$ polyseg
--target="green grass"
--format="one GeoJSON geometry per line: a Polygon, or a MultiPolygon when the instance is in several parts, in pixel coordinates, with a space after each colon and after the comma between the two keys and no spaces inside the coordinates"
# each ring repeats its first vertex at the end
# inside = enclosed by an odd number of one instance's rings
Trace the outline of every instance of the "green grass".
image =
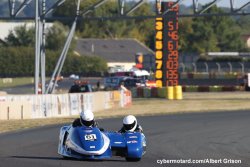
{"type": "Polygon", "coordinates": [[[23,85],[30,84],[34,83],[34,78],[32,77],[21,77],[17,78],[0,78],[0,89],[3,88],[14,87],[23,85]]]}

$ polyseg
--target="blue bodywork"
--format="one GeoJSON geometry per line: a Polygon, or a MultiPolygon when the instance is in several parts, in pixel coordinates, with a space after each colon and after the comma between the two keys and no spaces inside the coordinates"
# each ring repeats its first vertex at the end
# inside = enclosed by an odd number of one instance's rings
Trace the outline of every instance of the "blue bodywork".
{"type": "Polygon", "coordinates": [[[146,151],[146,139],[143,133],[135,132],[120,133],[116,132],[102,131],[95,127],[94,128],[88,127],[78,127],[74,128],[70,126],[65,126],[61,128],[59,139],[60,139],[58,149],[59,154],[65,157],[70,157],[80,159],[105,159],[110,158],[113,156],[119,156],[124,157],[128,160],[140,160],[146,151]]]}

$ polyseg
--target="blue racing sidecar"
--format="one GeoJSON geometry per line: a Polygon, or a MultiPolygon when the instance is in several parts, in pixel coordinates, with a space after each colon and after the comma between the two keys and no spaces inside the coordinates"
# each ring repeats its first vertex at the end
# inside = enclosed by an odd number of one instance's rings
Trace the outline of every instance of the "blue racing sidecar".
{"type": "Polygon", "coordinates": [[[136,132],[132,132],[120,133],[116,132],[100,131],[99,128],[93,127],[77,127],[73,128],[70,124],[70,126],[63,126],[60,131],[58,150],[58,153],[64,157],[67,157],[81,159],[107,159],[113,157],[111,156],[116,156],[125,157],[127,161],[139,161],[146,152],[146,139],[143,133],[136,132]]]}

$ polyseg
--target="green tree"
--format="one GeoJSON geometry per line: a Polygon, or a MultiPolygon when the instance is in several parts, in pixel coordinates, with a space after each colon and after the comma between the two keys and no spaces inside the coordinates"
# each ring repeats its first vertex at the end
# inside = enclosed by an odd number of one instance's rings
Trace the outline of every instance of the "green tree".
{"type": "Polygon", "coordinates": [[[189,51],[194,52],[203,53],[211,51],[219,51],[219,49],[217,46],[217,40],[212,28],[209,24],[209,22],[203,22],[202,18],[195,18],[192,25],[193,33],[192,33],[187,36],[189,48],[187,48],[189,51]]]}
{"type": "Polygon", "coordinates": [[[67,58],[64,65],[62,73],[65,74],[69,74],[73,73],[75,74],[84,75],[90,73],[99,73],[106,72],[107,70],[107,62],[103,59],[99,57],[95,56],[83,56],[85,55],[80,56],[70,53],[67,58]]]}
{"type": "Polygon", "coordinates": [[[14,31],[10,31],[9,35],[5,38],[6,44],[7,42],[9,46],[34,46],[35,42],[35,36],[34,38],[35,31],[34,27],[28,28],[26,24],[22,26],[20,26],[15,28],[14,31]]]}
{"type": "Polygon", "coordinates": [[[247,16],[240,16],[239,19],[236,20],[238,26],[240,27],[242,35],[243,34],[250,34],[250,16],[249,15],[247,16]]]}
{"type": "MultiPolygon", "coordinates": [[[[5,45],[9,46],[20,47],[18,46],[34,47],[35,45],[35,29],[34,27],[30,27],[28,28],[26,24],[22,26],[20,26],[15,28],[13,32],[12,30],[5,39],[5,45]]],[[[52,27],[49,28],[45,31],[47,31],[46,36],[46,48],[50,50],[58,50],[62,48],[63,47],[66,40],[67,32],[69,31],[68,28],[61,23],[59,22],[55,22],[52,27]]],[[[73,39],[73,44],[75,44],[75,42],[73,39]]]]}
{"type": "MultiPolygon", "coordinates": [[[[221,16],[220,17],[214,16],[208,16],[210,17],[194,18],[192,24],[192,28],[193,32],[188,35],[186,39],[185,39],[190,47],[186,49],[188,50],[187,51],[202,53],[214,51],[223,51],[221,52],[230,51],[242,51],[246,50],[245,44],[241,38],[241,34],[239,30],[240,30],[235,21],[231,17],[221,16]]],[[[211,7],[213,8],[210,8],[205,12],[210,13],[223,13],[223,11],[215,6],[211,7]]]]}
{"type": "Polygon", "coordinates": [[[34,70],[34,49],[29,47],[4,47],[0,49],[0,72],[1,76],[7,77],[10,76],[33,76],[34,70]]]}
{"type": "MultiPolygon", "coordinates": [[[[240,28],[237,24],[235,20],[231,17],[222,16],[220,17],[212,16],[207,18],[217,38],[218,44],[217,42],[217,47],[221,49],[219,50],[223,52],[228,51],[244,51],[245,47],[244,45],[245,45],[241,37],[241,33],[240,28]]],[[[208,10],[208,13],[223,13],[222,9],[218,8],[215,6],[208,10]]]]}
{"type": "MultiPolygon", "coordinates": [[[[3,77],[28,76],[34,76],[34,48],[28,47],[4,47],[0,49],[0,76],[3,77]]],[[[69,53],[65,62],[65,66],[64,66],[62,71],[63,75],[67,75],[73,73],[81,75],[91,73],[101,73],[107,71],[107,65],[106,61],[99,57],[93,56],[95,57],[85,56],[78,56],[72,53],[69,53]]],[[[56,52],[50,50],[47,52],[46,71],[47,76],[52,74],[60,52],[56,52]]]]}
{"type": "MultiPolygon", "coordinates": [[[[145,43],[145,42],[150,43],[153,39],[151,38],[154,33],[154,20],[125,20],[97,21],[84,20],[78,24],[77,27],[78,33],[77,31],[77,36],[84,38],[136,38],[141,41],[145,43]]],[[[91,16],[112,16],[118,14],[117,5],[117,1],[111,1],[98,8],[92,12],[87,15],[91,16]]],[[[75,6],[74,2],[70,1],[61,6],[54,14],[54,16],[74,16],[74,13],[68,11],[75,11],[75,6]]],[[[132,15],[153,15],[152,7],[149,3],[145,3],[139,7],[132,15]]],[[[86,10],[89,6],[98,1],[94,0],[88,0],[83,3],[81,7],[82,11],[86,10]]],[[[131,7],[132,3],[128,3],[131,7]]],[[[69,25],[69,23],[65,23],[69,25]]]]}
{"type": "Polygon", "coordinates": [[[48,28],[46,36],[46,48],[52,50],[58,50],[62,48],[63,48],[64,44],[66,40],[67,32],[69,31],[68,27],[63,25],[62,23],[58,22],[54,22],[53,26],[50,28],[48,28]]]}
{"type": "Polygon", "coordinates": [[[189,41],[191,40],[188,40],[189,35],[192,34],[193,34],[193,30],[192,25],[193,24],[192,19],[188,18],[182,18],[184,19],[179,19],[179,32],[178,30],[179,36],[179,48],[180,52],[184,52],[190,49],[191,42],[189,41]]]}

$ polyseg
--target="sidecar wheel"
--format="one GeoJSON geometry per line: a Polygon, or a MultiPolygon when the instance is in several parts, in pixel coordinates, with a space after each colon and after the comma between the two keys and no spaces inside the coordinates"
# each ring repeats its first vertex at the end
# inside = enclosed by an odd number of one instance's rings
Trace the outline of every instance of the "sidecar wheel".
{"type": "Polygon", "coordinates": [[[141,158],[130,158],[126,157],[126,161],[133,162],[137,162],[141,160],[141,158]]]}

